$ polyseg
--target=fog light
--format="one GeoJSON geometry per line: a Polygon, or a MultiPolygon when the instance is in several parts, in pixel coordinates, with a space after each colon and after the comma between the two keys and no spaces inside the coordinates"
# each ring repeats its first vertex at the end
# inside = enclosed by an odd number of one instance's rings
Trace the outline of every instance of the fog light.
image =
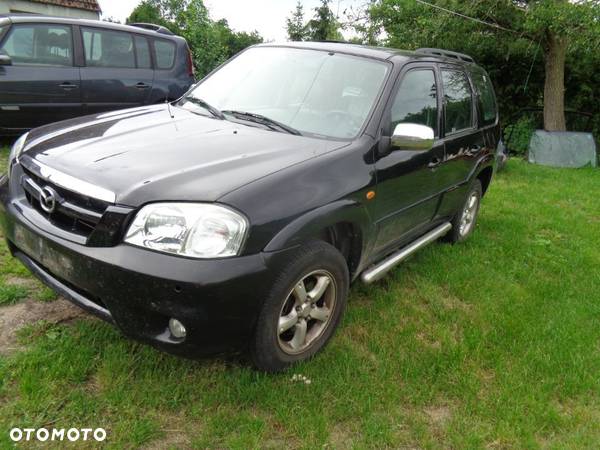
{"type": "Polygon", "coordinates": [[[180,339],[185,338],[187,332],[185,327],[179,320],[172,318],[169,321],[169,329],[173,337],[180,339]]]}

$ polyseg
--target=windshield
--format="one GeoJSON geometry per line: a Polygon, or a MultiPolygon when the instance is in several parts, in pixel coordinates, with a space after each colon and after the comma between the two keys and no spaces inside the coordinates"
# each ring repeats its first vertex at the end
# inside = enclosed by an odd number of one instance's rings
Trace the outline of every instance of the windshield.
{"type": "Polygon", "coordinates": [[[302,133],[337,138],[353,138],[359,133],[374,103],[384,81],[388,68],[387,64],[369,59],[320,51],[271,47],[258,47],[247,50],[217,71],[195,88],[189,95],[223,111],[237,111],[257,114],[276,121],[302,133]]]}

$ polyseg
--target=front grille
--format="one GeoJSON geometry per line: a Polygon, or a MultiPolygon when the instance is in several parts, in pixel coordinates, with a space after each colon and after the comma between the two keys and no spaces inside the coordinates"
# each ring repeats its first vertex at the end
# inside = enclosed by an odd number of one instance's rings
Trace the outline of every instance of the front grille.
{"type": "Polygon", "coordinates": [[[87,238],[95,229],[110,203],[88,197],[63,188],[38,176],[23,166],[24,173],[21,182],[28,203],[53,225],[65,231],[87,238]],[[55,204],[51,211],[43,208],[41,194],[43,190],[55,193],[55,204]]]}

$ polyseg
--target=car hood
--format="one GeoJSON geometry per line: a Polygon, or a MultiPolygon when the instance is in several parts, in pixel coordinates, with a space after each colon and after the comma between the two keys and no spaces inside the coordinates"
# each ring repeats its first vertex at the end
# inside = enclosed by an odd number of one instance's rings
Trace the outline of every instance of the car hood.
{"type": "Polygon", "coordinates": [[[214,201],[226,194],[253,181],[285,168],[344,146],[342,142],[292,135],[223,120],[214,119],[185,110],[164,105],[156,105],[75,119],[33,130],[28,137],[22,158],[24,164],[29,158],[41,164],[114,193],[118,204],[135,206],[154,201],[214,201]]]}

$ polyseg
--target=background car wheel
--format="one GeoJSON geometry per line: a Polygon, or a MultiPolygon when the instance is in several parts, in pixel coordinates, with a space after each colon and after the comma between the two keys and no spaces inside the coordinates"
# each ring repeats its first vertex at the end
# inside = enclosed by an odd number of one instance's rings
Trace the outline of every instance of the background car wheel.
{"type": "Polygon", "coordinates": [[[475,227],[479,211],[483,191],[481,183],[479,179],[475,179],[469,190],[463,207],[452,221],[452,230],[446,235],[445,240],[452,243],[462,242],[468,238],[472,233],[475,227]]]}
{"type": "Polygon", "coordinates": [[[296,362],[311,358],[328,342],[338,325],[346,305],[349,282],[349,275],[346,261],[339,251],[325,242],[315,241],[302,246],[280,273],[261,309],[250,351],[252,362],[259,369],[269,372],[277,372],[283,370],[296,362]]]}

